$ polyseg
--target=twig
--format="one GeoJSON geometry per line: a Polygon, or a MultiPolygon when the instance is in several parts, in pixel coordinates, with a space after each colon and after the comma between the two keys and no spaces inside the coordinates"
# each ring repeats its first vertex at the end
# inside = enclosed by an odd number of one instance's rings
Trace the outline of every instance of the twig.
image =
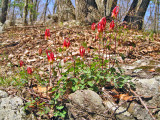
{"type": "Polygon", "coordinates": [[[149,110],[145,103],[144,103],[142,99],[139,95],[138,96],[136,92],[131,89],[130,90],[134,95],[138,97],[141,103],[145,108],[152,118],[154,120],[156,120],[152,114],[149,110]]]}
{"type": "Polygon", "coordinates": [[[120,109],[118,108],[120,107],[124,104],[128,102],[131,98],[136,98],[138,96],[132,96],[130,97],[126,100],[117,106],[113,113],[111,114],[111,118],[113,115],[117,115],[123,113],[127,111],[131,103],[131,101],[129,104],[126,109],[127,110],[121,111],[123,112],[116,113],[116,110],[120,109]]]}

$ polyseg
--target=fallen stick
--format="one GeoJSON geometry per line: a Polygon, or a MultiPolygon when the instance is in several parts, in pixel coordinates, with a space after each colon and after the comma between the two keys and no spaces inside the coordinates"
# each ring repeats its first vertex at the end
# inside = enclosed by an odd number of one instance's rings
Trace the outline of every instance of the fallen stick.
{"type": "Polygon", "coordinates": [[[152,114],[149,110],[145,103],[144,103],[142,99],[139,95],[138,96],[136,92],[131,89],[130,90],[134,95],[138,97],[141,103],[145,108],[152,118],[154,120],[156,120],[152,114]]]}

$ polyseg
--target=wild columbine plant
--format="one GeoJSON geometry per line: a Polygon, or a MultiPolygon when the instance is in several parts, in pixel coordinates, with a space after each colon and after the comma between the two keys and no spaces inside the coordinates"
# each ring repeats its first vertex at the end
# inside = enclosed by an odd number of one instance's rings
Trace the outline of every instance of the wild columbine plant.
{"type": "Polygon", "coordinates": [[[45,40],[48,40],[49,39],[51,35],[50,34],[50,29],[46,29],[45,32],[45,40]]]}
{"type": "Polygon", "coordinates": [[[101,22],[103,31],[105,30],[106,23],[106,19],[107,18],[103,17],[100,22],[101,22]]]}
{"type": "Polygon", "coordinates": [[[85,49],[82,45],[79,50],[81,58],[82,57],[83,58],[85,54],[85,49]]]}
{"type": "Polygon", "coordinates": [[[114,20],[112,20],[110,24],[109,31],[112,31],[114,29],[115,23],[114,25],[114,20]]]}
{"type": "Polygon", "coordinates": [[[64,50],[66,48],[69,48],[70,44],[70,42],[69,38],[65,38],[67,39],[64,39],[63,46],[64,50]]]}
{"type": "Polygon", "coordinates": [[[53,52],[50,50],[46,50],[48,61],[50,65],[50,71],[49,69],[50,73],[50,79],[49,84],[51,88],[52,86],[52,84],[51,73],[52,75],[51,70],[51,63],[52,65],[55,60],[55,58],[53,52]]]}
{"type": "MultiPolygon", "coordinates": [[[[112,17],[115,19],[117,19],[117,17],[119,10],[119,6],[117,6],[113,9],[112,14],[111,18],[112,17]]],[[[108,29],[113,30],[114,28],[114,24],[113,19],[110,25],[110,28],[108,29]]],[[[117,35],[117,31],[115,37],[115,56],[116,54],[116,42],[117,38],[116,40],[117,35]]],[[[117,25],[116,26],[117,28],[117,25]]],[[[116,28],[116,30],[117,30],[117,29],[116,28]]]]}
{"type": "Polygon", "coordinates": [[[49,64],[54,64],[52,63],[56,60],[55,59],[53,52],[50,50],[46,50],[48,60],[49,64]]]}
{"type": "Polygon", "coordinates": [[[111,17],[116,18],[117,18],[117,17],[119,10],[119,6],[117,6],[113,9],[111,17]]]}
{"type": "Polygon", "coordinates": [[[21,59],[19,62],[21,68],[24,64],[24,63],[21,59]]]}
{"type": "MultiPolygon", "coordinates": [[[[98,31],[96,35],[96,39],[100,38],[99,41],[99,50],[98,55],[99,53],[99,60],[100,58],[100,43],[102,40],[104,45],[103,37],[102,39],[106,25],[106,19],[104,16],[100,21],[97,26],[97,31],[98,31]]],[[[102,61],[103,61],[103,60],[102,59],[102,61]]]]}
{"type": "Polygon", "coordinates": [[[27,67],[27,72],[28,74],[32,74],[33,71],[32,70],[30,67],[27,67]]]}
{"type": "Polygon", "coordinates": [[[94,32],[96,25],[95,23],[92,23],[91,28],[94,32]]]}
{"type": "Polygon", "coordinates": [[[104,32],[103,31],[103,26],[102,22],[99,22],[97,26],[98,33],[104,32]]]}

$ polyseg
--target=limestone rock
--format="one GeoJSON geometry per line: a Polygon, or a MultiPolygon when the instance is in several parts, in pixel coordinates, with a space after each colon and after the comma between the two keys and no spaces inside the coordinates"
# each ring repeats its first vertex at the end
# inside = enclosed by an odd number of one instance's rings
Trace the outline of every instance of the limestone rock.
{"type": "Polygon", "coordinates": [[[160,91],[160,76],[157,76],[150,79],[145,78],[147,79],[134,78],[132,81],[135,85],[136,86],[136,90],[137,94],[144,96],[151,96],[153,97],[149,100],[148,100],[146,104],[149,106],[159,106],[160,108],[159,104],[160,106],[160,93],[159,95],[160,91]]]}
{"type": "Polygon", "coordinates": [[[8,97],[8,94],[5,92],[1,90],[0,91],[0,99],[3,98],[8,97]]]}
{"type": "Polygon", "coordinates": [[[4,28],[4,26],[0,21],[0,33],[2,33],[4,28]]]}
{"type": "Polygon", "coordinates": [[[116,111],[117,106],[118,107],[113,101],[107,101],[109,100],[105,101],[104,102],[105,107],[111,111],[112,112],[114,112],[116,109],[115,115],[117,119],[118,117],[118,120],[136,120],[131,113],[127,111],[127,108],[123,107],[119,107],[116,111]]]}
{"type": "Polygon", "coordinates": [[[105,107],[103,106],[101,97],[96,93],[90,90],[80,90],[76,91],[76,92],[69,95],[69,99],[71,102],[66,105],[68,109],[68,112],[70,120],[80,120],[85,119],[83,120],[87,119],[94,120],[100,119],[101,120],[105,120],[105,118],[106,114],[104,114],[105,110],[105,107]]]}
{"type": "MultiPolygon", "coordinates": [[[[14,96],[7,96],[9,95],[5,92],[0,90],[0,120],[31,120],[30,117],[27,117],[25,111],[24,113],[24,109],[23,105],[24,105],[23,101],[20,97],[16,96],[12,97],[14,96]]],[[[34,120],[33,118],[32,120],[34,120]]]]}

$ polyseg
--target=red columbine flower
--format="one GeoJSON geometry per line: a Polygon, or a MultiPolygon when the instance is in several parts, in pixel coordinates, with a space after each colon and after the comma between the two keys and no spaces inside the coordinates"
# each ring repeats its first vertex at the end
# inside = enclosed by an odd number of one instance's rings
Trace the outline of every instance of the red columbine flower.
{"type": "Polygon", "coordinates": [[[20,67],[22,67],[24,64],[25,63],[21,60],[18,62],[20,63],[20,67]]]}
{"type": "Polygon", "coordinates": [[[103,32],[103,25],[100,21],[97,26],[98,32],[100,32],[98,33],[103,32]]]}
{"type": "Polygon", "coordinates": [[[128,28],[127,27],[127,25],[124,25],[124,29],[128,28]]]}
{"type": "Polygon", "coordinates": [[[116,18],[117,18],[117,15],[119,11],[119,6],[117,6],[113,9],[111,17],[116,18]]]}
{"type": "Polygon", "coordinates": [[[103,17],[100,22],[101,22],[102,26],[103,31],[104,30],[106,25],[106,19],[107,18],[103,17]]]}
{"type": "Polygon", "coordinates": [[[46,29],[45,32],[45,39],[47,40],[50,36],[50,29],[46,29]]]}
{"type": "Polygon", "coordinates": [[[28,74],[32,74],[32,69],[29,67],[27,67],[27,70],[28,74]]]}
{"type": "Polygon", "coordinates": [[[82,45],[79,50],[80,52],[80,56],[83,57],[85,53],[85,49],[82,45]]]}
{"type": "Polygon", "coordinates": [[[92,23],[91,28],[93,30],[95,30],[96,24],[94,23],[92,23]]]}
{"type": "Polygon", "coordinates": [[[55,60],[54,55],[52,51],[46,50],[48,61],[51,65],[54,61],[55,60]]]}
{"type": "Polygon", "coordinates": [[[70,46],[70,40],[68,38],[65,39],[63,43],[63,46],[65,48],[67,47],[68,48],[70,46]],[[66,40],[68,40],[66,41],[66,40]],[[68,41],[68,42],[67,42],[68,41]]]}
{"type": "Polygon", "coordinates": [[[112,23],[111,21],[109,29],[110,31],[114,29],[114,21],[112,19],[112,23]]]}

